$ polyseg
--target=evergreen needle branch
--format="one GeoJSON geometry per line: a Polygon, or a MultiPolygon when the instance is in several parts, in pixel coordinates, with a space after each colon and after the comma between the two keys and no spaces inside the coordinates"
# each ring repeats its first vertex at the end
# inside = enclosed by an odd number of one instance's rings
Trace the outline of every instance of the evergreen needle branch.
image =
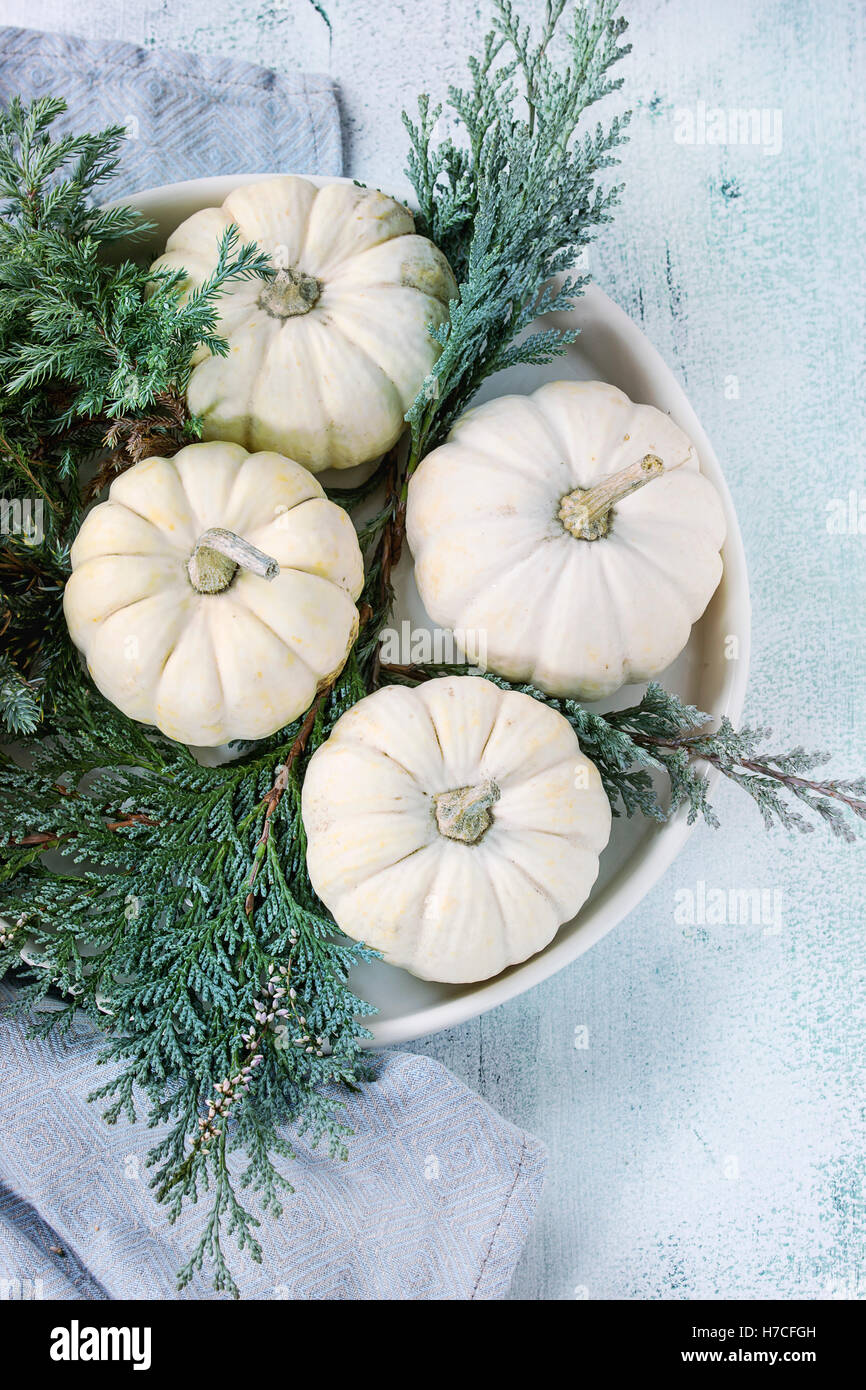
{"type": "MultiPolygon", "coordinates": [[[[815,804],[815,798],[827,798],[841,802],[857,819],[866,820],[866,796],[854,794],[859,791],[866,794],[866,777],[849,781],[808,779],[789,770],[807,759],[813,766],[830,759],[827,752],[809,754],[800,746],[784,754],[749,757],[732,753],[729,745],[722,749],[718,748],[719,740],[724,738],[737,746],[746,747],[751,740],[749,731],[736,732],[728,721],[722,721],[722,725],[715,737],[704,734],[666,738],[635,731],[632,736],[636,744],[647,749],[664,749],[687,752],[690,762],[702,761],[712,765],[725,775],[736,778],[738,773],[754,774],[760,781],[752,786],[752,794],[757,799],[763,780],[780,783],[790,793],[830,820],[831,828],[844,839],[851,840],[855,838],[847,824],[829,817],[827,809],[815,804]]],[[[797,827],[810,832],[814,827],[810,822],[803,822],[797,827]]]]}
{"type": "Polygon", "coordinates": [[[509,0],[494,0],[494,25],[480,57],[469,60],[469,86],[448,89],[448,124],[461,135],[436,137],[446,111],[422,95],[416,120],[402,116],[411,142],[407,169],[419,207],[419,229],[442,247],[458,279],[458,297],[451,305],[449,322],[432,332],[442,351],[407,416],[412,431],[407,479],[428,450],[438,444],[488,376],[518,364],[542,365],[563,353],[574,333],[533,324],[539,316],[569,309],[588,279],[573,273],[579,252],[611,217],[621,189],[600,187],[599,177],[617,162],[616,150],[624,143],[629,113],[584,131],[581,120],[589,107],[622,86],[611,70],[631,50],[620,41],[626,28],[615,0],[568,6],[565,0],[550,0],[536,42],[509,0]],[[561,38],[566,57],[559,65],[551,56],[554,37],[561,38]],[[563,21],[568,7],[572,12],[570,28],[563,21]]]}
{"type": "MultiPolygon", "coordinates": [[[[51,848],[70,841],[72,837],[69,832],[63,833],[46,831],[29,833],[18,839],[10,839],[9,844],[10,848],[20,848],[38,845],[45,849],[51,848]]],[[[114,832],[137,825],[155,826],[159,823],[144,813],[130,813],[118,819],[105,821],[106,831],[114,832]]]]}
{"type": "Polygon", "coordinates": [[[10,842],[0,853],[0,913],[7,923],[0,946],[0,971],[13,965],[20,979],[15,1008],[28,1012],[49,987],[70,999],[68,1011],[35,1016],[36,1028],[66,1027],[73,1007],[84,1010],[106,1037],[105,1059],[113,1074],[93,1095],[105,1102],[107,1120],[135,1119],[143,1105],[149,1122],[166,1130],[150,1154],[155,1192],[175,1220],[185,1204],[208,1192],[212,1205],[201,1241],[180,1274],[181,1284],[208,1263],[218,1288],[238,1292],[222,1246],[228,1237],[254,1258],[256,1217],[238,1195],[238,1183],[256,1193],[264,1211],[276,1211],[288,1183],[274,1160],[292,1157],[284,1127],[293,1121],[338,1157],[346,1151],[339,1091],[368,1075],[360,1048],[370,1007],[347,986],[351,967],[376,954],[343,938],[314,896],[306,871],[300,792],[304,762],[342,713],[363,694],[353,657],[300,720],[224,767],[201,768],[185,748],[127,721],[79,676],[56,713],[51,738],[30,741],[28,767],[5,766],[3,828],[10,842]],[[16,948],[23,930],[33,937],[43,968],[21,967],[16,948]],[[292,972],[285,999],[261,1013],[270,996],[267,981],[286,969],[292,972]],[[61,873],[46,866],[43,853],[58,846],[78,864],[61,873]],[[230,1155],[245,1152],[248,1164],[239,1180],[229,1172],[230,1155]],[[202,1117],[220,1132],[207,1145],[197,1141],[202,1117]],[[245,911],[255,864],[256,921],[245,911]]]}

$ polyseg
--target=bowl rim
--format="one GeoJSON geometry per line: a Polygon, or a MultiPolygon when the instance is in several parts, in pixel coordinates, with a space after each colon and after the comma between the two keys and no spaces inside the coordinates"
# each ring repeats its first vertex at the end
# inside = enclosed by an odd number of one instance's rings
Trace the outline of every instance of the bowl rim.
{"type": "MultiPolygon", "coordinates": [[[[623,921],[663,876],[698,824],[688,824],[688,809],[682,806],[669,821],[649,829],[648,844],[636,852],[634,867],[624,876],[621,869],[605,891],[605,910],[578,932],[555,938],[544,950],[493,979],[468,986],[459,995],[391,1019],[364,1019],[372,1034],[365,1046],[397,1045],[464,1023],[532,989],[578,958],[623,921]]],[[[716,454],[677,376],[645,334],[615,301],[591,281],[580,301],[607,319],[619,337],[631,342],[650,371],[665,378],[669,411],[692,440],[698,452],[701,468],[720,493],[726,519],[725,578],[729,590],[726,602],[735,617],[740,648],[737,661],[729,661],[718,708],[711,712],[716,720],[726,716],[736,724],[744,708],[751,654],[751,604],[745,547],[731,494],[716,454]]],[[[220,204],[234,188],[283,176],[271,173],[213,175],[156,186],[113,200],[109,206],[130,205],[147,216],[156,216],[154,205],[193,200],[199,208],[220,204]]],[[[353,177],[294,174],[320,187],[333,183],[360,184],[353,177]]],[[[711,790],[721,777],[717,769],[707,768],[708,782],[711,790]]]]}

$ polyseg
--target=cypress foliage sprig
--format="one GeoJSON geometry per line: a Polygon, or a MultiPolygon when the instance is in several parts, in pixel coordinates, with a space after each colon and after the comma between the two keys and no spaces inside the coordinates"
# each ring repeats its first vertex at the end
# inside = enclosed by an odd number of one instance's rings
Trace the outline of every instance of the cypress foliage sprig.
{"type": "Polygon", "coordinates": [[[616,149],[624,143],[630,112],[585,132],[580,125],[588,108],[623,85],[610,71],[631,49],[620,41],[627,25],[617,13],[618,0],[600,0],[594,7],[574,5],[570,29],[561,27],[568,0],[548,0],[541,31],[536,41],[509,0],[496,0],[493,29],[486,39],[481,57],[469,59],[470,86],[448,88],[447,113],[460,134],[435,140],[445,108],[422,95],[417,118],[403,117],[410,140],[408,171],[420,209],[419,228],[442,248],[454,270],[460,288],[448,322],[434,332],[443,349],[408,416],[412,437],[407,473],[440,441],[488,376],[514,365],[541,365],[561,355],[577,334],[566,329],[529,329],[538,315],[570,309],[590,277],[571,274],[581,250],[610,219],[622,188],[601,188],[598,176],[617,163],[616,149]],[[549,54],[554,35],[565,42],[565,61],[558,65],[549,54]]]}

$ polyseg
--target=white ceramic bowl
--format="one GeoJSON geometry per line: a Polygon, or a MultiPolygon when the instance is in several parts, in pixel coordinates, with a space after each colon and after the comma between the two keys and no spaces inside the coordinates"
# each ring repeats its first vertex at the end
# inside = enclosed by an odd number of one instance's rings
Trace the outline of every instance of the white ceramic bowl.
{"type": "MultiPolygon", "coordinates": [[[[702,470],[722,495],[728,527],[723,580],[683,654],[662,678],[668,687],[718,718],[727,714],[735,723],[741,716],[748,674],[750,643],[750,604],[746,563],[738,521],[717,458],[680,384],[641,331],[601,290],[591,285],[572,313],[550,317],[560,327],[580,327],[580,338],[549,368],[515,368],[486,383],[479,400],[510,392],[529,393],[545,381],[567,377],[604,380],[620,387],[631,399],[666,410],[696,445],[702,470]],[[732,635],[738,639],[738,659],[726,659],[726,642],[732,635]]],[[[610,844],[602,856],[600,875],[592,894],[576,919],[564,925],[545,951],[493,979],[473,985],[451,986],[418,980],[403,971],[380,963],[361,967],[352,979],[354,987],[381,1010],[370,1025],[377,1044],[396,1044],[460,1023],[524,992],[570,963],[620,922],[644,897],[675,858],[691,831],[684,809],[662,826],[641,819],[615,820],[610,844]]],[[[155,223],[154,248],[161,251],[167,236],[182,220],[201,208],[220,204],[232,188],[268,175],[210,177],[161,187],[125,199],[155,223]]],[[[405,554],[395,578],[397,593],[395,622],[410,616],[415,627],[430,625],[415,588],[409,555],[405,554]]],[[[627,686],[597,708],[623,707],[639,699],[640,688],[627,686]]],[[[346,486],[351,475],[343,474],[339,481],[346,486]]],[[[310,177],[318,184],[335,181],[310,177]]]]}

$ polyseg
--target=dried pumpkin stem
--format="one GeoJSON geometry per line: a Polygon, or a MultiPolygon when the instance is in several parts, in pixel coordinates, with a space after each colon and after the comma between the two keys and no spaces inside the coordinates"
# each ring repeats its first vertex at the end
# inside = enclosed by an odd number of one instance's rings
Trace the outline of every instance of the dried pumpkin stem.
{"type": "Polygon", "coordinates": [[[270,582],[281,572],[279,563],[237,534],[219,527],[206,530],[199,538],[187,565],[188,575],[195,590],[201,594],[215,594],[223,591],[232,583],[238,568],[242,568],[270,582]]]}
{"type": "Polygon", "coordinates": [[[491,825],[492,818],[490,809],[500,797],[499,787],[490,779],[478,785],[460,788],[433,795],[434,815],[438,830],[444,837],[467,844],[476,844],[491,825]]]}
{"type": "Polygon", "coordinates": [[[278,320],[307,314],[317,303],[322,291],[322,284],[317,278],[294,267],[278,269],[274,278],[266,283],[258,297],[258,305],[270,316],[278,320]]]}
{"type": "Polygon", "coordinates": [[[604,537],[610,528],[611,511],[616,502],[620,501],[666,471],[664,463],[657,455],[647,454],[641,459],[606,478],[590,489],[577,489],[561,498],[558,516],[564,527],[575,539],[594,540],[604,537]]]}

